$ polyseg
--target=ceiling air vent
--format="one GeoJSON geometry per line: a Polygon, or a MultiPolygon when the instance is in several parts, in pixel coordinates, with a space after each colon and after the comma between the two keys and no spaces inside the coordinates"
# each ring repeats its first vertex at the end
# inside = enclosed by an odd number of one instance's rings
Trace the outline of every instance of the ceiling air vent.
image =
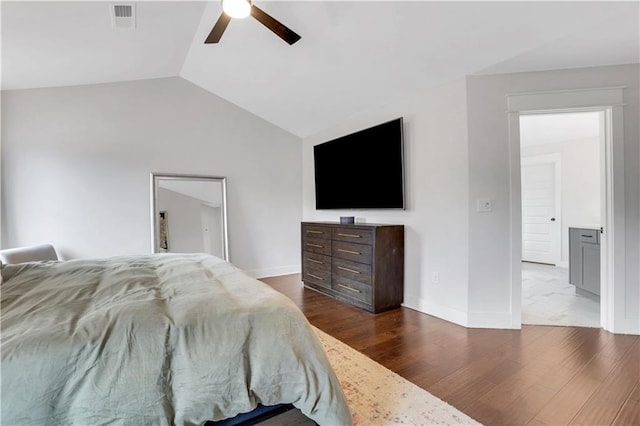
{"type": "Polygon", "coordinates": [[[113,28],[118,28],[131,29],[135,28],[135,4],[114,3],[110,5],[112,25],[113,28]]]}

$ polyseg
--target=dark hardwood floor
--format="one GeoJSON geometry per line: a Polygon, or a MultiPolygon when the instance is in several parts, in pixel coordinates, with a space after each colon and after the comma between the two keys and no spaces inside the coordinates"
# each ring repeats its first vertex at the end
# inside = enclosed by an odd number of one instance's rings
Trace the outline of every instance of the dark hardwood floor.
{"type": "Polygon", "coordinates": [[[522,330],[468,329],[406,308],[402,308],[375,315],[302,287],[299,274],[262,279],[267,283],[293,300],[313,325],[347,344],[486,425],[553,425],[570,424],[593,425],[640,425],[640,336],[615,335],[599,329],[573,327],[523,326],[522,330]]]}

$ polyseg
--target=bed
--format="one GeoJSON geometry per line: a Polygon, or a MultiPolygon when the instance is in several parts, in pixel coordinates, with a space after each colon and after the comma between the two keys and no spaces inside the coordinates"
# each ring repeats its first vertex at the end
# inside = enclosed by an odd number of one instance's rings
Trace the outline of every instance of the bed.
{"type": "Polygon", "coordinates": [[[34,262],[2,266],[1,302],[2,322],[2,409],[0,421],[4,425],[74,424],[83,425],[198,425],[230,418],[263,406],[292,404],[319,425],[350,425],[352,421],[344,394],[316,336],[306,319],[291,301],[268,286],[250,277],[228,262],[203,254],[161,254],[88,260],[34,262]]]}

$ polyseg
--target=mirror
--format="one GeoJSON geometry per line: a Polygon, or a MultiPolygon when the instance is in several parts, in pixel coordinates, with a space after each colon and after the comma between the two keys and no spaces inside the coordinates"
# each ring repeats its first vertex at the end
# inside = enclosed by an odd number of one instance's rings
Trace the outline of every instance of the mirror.
{"type": "Polygon", "coordinates": [[[226,178],[221,177],[151,173],[152,253],[172,252],[177,253],[208,253],[225,260],[229,261],[227,230],[226,195],[226,178]]]}

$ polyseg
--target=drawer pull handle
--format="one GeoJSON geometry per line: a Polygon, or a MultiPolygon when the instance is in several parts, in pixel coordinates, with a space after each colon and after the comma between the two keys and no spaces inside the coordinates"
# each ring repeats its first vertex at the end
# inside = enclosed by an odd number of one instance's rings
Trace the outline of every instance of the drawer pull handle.
{"type": "Polygon", "coordinates": [[[307,243],[306,245],[311,247],[322,248],[324,247],[321,245],[314,244],[310,243],[307,243]]]}
{"type": "Polygon", "coordinates": [[[324,281],[324,278],[317,276],[313,274],[307,273],[307,275],[314,278],[319,280],[324,281]]]}
{"type": "Polygon", "coordinates": [[[338,265],[338,269],[339,269],[350,272],[358,274],[362,273],[360,271],[343,267],[339,266],[338,265]]]}
{"type": "Polygon", "coordinates": [[[314,259],[309,258],[308,261],[311,262],[318,264],[324,265],[323,264],[325,263],[314,259]]]}
{"type": "Polygon", "coordinates": [[[361,293],[361,291],[342,284],[338,284],[338,286],[350,291],[358,293],[361,293]]]}
{"type": "Polygon", "coordinates": [[[363,253],[359,252],[350,250],[342,249],[338,249],[339,252],[342,252],[356,255],[360,255],[363,253]]]}
{"type": "Polygon", "coordinates": [[[581,237],[591,238],[594,236],[590,235],[581,235],[581,237]]]}
{"type": "Polygon", "coordinates": [[[353,234],[338,233],[339,236],[346,237],[355,238],[359,238],[363,237],[361,235],[353,234]]]}
{"type": "Polygon", "coordinates": [[[305,232],[309,233],[316,234],[322,234],[325,232],[314,230],[308,230],[305,232]]]}

